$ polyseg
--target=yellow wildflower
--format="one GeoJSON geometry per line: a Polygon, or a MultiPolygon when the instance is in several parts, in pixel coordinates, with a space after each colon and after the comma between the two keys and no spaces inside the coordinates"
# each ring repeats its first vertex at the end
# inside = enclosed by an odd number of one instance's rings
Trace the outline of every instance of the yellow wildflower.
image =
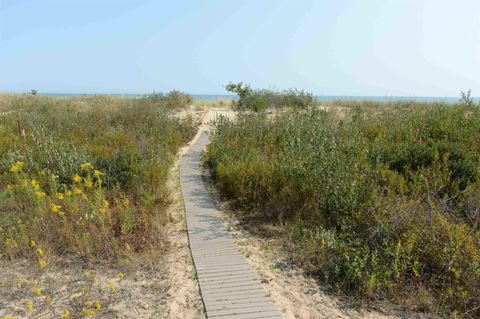
{"type": "Polygon", "coordinates": [[[64,309],[63,312],[62,318],[65,319],[69,319],[70,317],[70,311],[68,309],[64,309]]]}
{"type": "Polygon", "coordinates": [[[121,281],[124,277],[124,274],[125,273],[121,272],[118,274],[118,277],[121,281]]]}
{"type": "Polygon", "coordinates": [[[3,319],[13,319],[15,318],[11,315],[7,315],[3,316],[3,319]]]}
{"type": "Polygon", "coordinates": [[[53,203],[52,203],[50,208],[51,208],[52,213],[56,213],[60,211],[59,210],[63,207],[61,205],[57,205],[53,203]]]}
{"type": "Polygon", "coordinates": [[[59,214],[59,216],[63,218],[65,215],[66,214],[62,211],[61,211],[57,213],[59,214]]]}
{"type": "Polygon", "coordinates": [[[103,201],[102,205],[99,211],[102,213],[105,213],[109,206],[109,202],[107,200],[103,200],[103,201]]]}
{"type": "Polygon", "coordinates": [[[116,288],[113,282],[114,281],[109,280],[111,281],[108,281],[108,285],[111,290],[112,293],[115,293],[116,292],[116,288]]]}
{"type": "Polygon", "coordinates": [[[130,244],[126,243],[125,244],[125,250],[128,252],[130,252],[132,248],[131,248],[130,244]]]}
{"type": "Polygon", "coordinates": [[[95,177],[99,177],[104,174],[99,170],[94,170],[94,175],[95,177]]]}
{"type": "Polygon", "coordinates": [[[75,174],[72,179],[74,179],[72,180],[76,183],[78,183],[82,181],[82,177],[81,177],[77,174],[75,174]]]}
{"type": "Polygon", "coordinates": [[[41,191],[36,191],[35,194],[38,199],[44,198],[46,195],[46,193],[41,191]]]}
{"type": "Polygon", "coordinates": [[[12,239],[8,238],[5,240],[5,243],[8,247],[11,243],[11,240],[12,239]]]}
{"type": "Polygon", "coordinates": [[[21,219],[17,219],[17,224],[20,224],[18,225],[22,224],[22,220],[21,219]]]}
{"type": "Polygon", "coordinates": [[[81,170],[85,170],[89,168],[93,169],[93,165],[89,162],[84,162],[86,163],[81,164],[81,170]]]}
{"type": "Polygon", "coordinates": [[[84,307],[82,309],[82,314],[88,316],[92,316],[96,314],[96,311],[93,309],[91,309],[84,307]]]}
{"type": "Polygon", "coordinates": [[[33,239],[32,241],[31,239],[30,244],[31,247],[35,247],[36,245],[36,243],[33,239]]]}
{"type": "Polygon", "coordinates": [[[16,241],[17,240],[13,240],[13,246],[16,248],[18,248],[18,245],[16,241]]]}
{"type": "Polygon", "coordinates": [[[74,194],[77,195],[82,195],[83,193],[83,192],[80,188],[76,187],[74,190],[74,194]]]}
{"type": "Polygon", "coordinates": [[[25,278],[21,278],[17,280],[17,285],[18,289],[21,289],[22,288],[22,284],[27,282],[27,279],[25,278]]]}
{"type": "Polygon", "coordinates": [[[95,302],[96,308],[97,310],[101,310],[102,306],[99,300],[100,299],[96,299],[96,304],[95,302]]]}
{"type": "Polygon", "coordinates": [[[40,268],[40,269],[44,269],[47,265],[47,263],[46,259],[40,259],[38,263],[40,268]]]}
{"type": "Polygon", "coordinates": [[[62,193],[57,193],[56,197],[57,197],[58,200],[63,200],[64,198],[64,194],[62,193]]]}
{"type": "Polygon", "coordinates": [[[33,310],[33,301],[29,299],[29,300],[26,301],[27,309],[30,314],[33,310]]]}
{"type": "Polygon", "coordinates": [[[44,253],[43,249],[39,248],[36,250],[36,251],[39,256],[43,256],[44,254],[44,253]]]}
{"type": "Polygon", "coordinates": [[[129,199],[128,198],[124,198],[122,201],[123,206],[128,207],[129,205],[129,199]]]}
{"type": "Polygon", "coordinates": [[[41,296],[42,295],[42,291],[38,288],[36,288],[36,287],[32,289],[33,293],[37,296],[41,296]]]}
{"type": "Polygon", "coordinates": [[[89,189],[93,187],[93,183],[90,179],[86,179],[85,182],[85,186],[88,190],[89,189]]]}
{"type": "Polygon", "coordinates": [[[20,172],[22,169],[25,163],[26,162],[20,161],[18,161],[13,164],[12,165],[10,169],[11,172],[16,173],[20,172]]]}
{"type": "Polygon", "coordinates": [[[48,304],[50,304],[52,300],[51,296],[45,296],[45,302],[48,304]]]}
{"type": "Polygon", "coordinates": [[[31,182],[31,184],[34,190],[38,190],[40,189],[40,185],[38,181],[34,179],[32,179],[31,182]]]}

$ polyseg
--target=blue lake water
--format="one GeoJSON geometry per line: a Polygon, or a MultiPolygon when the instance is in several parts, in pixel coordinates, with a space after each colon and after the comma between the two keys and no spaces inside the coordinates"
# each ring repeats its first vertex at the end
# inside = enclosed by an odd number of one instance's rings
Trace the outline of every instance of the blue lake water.
{"type": "MultiPolygon", "coordinates": [[[[342,96],[324,95],[320,95],[315,98],[320,101],[332,101],[337,100],[346,101],[353,100],[372,101],[383,102],[406,101],[410,101],[432,103],[436,102],[451,103],[459,102],[459,97],[443,97],[439,96],[435,97],[419,96],[342,96]]],[[[198,94],[194,94],[193,97],[199,100],[209,100],[209,101],[221,99],[235,99],[238,97],[234,95],[218,95],[198,94]]],[[[46,94],[39,93],[46,96],[62,97],[89,96],[102,95],[104,94],[89,94],[67,93],[44,93],[46,94]]],[[[109,95],[122,97],[138,97],[145,96],[142,94],[106,94],[109,95]]],[[[480,97],[474,97],[473,99],[476,103],[480,103],[480,97]]]]}

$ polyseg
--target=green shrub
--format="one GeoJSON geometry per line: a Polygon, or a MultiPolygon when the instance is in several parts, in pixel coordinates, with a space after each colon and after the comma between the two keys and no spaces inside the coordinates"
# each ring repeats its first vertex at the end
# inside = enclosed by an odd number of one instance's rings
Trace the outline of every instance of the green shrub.
{"type": "Polygon", "coordinates": [[[446,310],[472,318],[479,315],[478,302],[480,298],[480,187],[480,112],[461,105],[402,105],[394,104],[382,108],[360,105],[340,118],[337,113],[312,110],[301,112],[290,111],[270,119],[260,115],[240,115],[236,122],[223,118],[217,121],[206,159],[215,184],[221,193],[243,209],[256,213],[266,222],[273,222],[286,226],[292,258],[310,273],[339,289],[363,298],[396,297],[423,291],[436,302],[426,310],[419,303],[416,309],[442,312],[446,310]]]}
{"type": "Polygon", "coordinates": [[[248,85],[238,82],[240,83],[230,83],[226,86],[226,90],[230,92],[235,93],[239,96],[238,100],[234,102],[235,109],[239,111],[245,111],[247,110],[259,113],[271,109],[280,110],[285,108],[302,109],[307,109],[315,104],[315,100],[312,94],[304,91],[303,90],[291,89],[279,92],[268,90],[254,90],[248,85]]]}

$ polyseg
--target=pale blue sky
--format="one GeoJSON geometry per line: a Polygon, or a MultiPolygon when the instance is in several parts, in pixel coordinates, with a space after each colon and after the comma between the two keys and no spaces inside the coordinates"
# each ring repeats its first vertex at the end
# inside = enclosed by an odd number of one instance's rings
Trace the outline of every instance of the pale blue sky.
{"type": "Polygon", "coordinates": [[[0,91],[27,91],[34,88],[41,92],[76,93],[144,93],[177,89],[194,94],[225,94],[224,87],[229,81],[244,81],[255,87],[281,89],[296,87],[321,95],[363,95],[458,96],[460,90],[472,88],[474,95],[480,95],[480,0],[269,0],[189,0],[164,1],[132,0],[0,0],[0,91]]]}

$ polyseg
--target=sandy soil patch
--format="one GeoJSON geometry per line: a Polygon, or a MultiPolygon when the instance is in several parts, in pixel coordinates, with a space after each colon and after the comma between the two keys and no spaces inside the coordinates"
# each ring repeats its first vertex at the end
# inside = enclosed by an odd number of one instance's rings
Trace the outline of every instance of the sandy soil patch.
{"type": "Polygon", "coordinates": [[[88,266],[83,261],[72,258],[56,258],[46,270],[39,270],[37,266],[28,260],[17,260],[13,262],[1,262],[0,287],[0,317],[11,315],[15,318],[61,318],[65,313],[69,313],[72,319],[88,314],[103,318],[166,318],[166,299],[168,284],[166,277],[161,275],[161,271],[154,269],[131,270],[125,267],[100,262],[94,265],[88,266]],[[31,312],[28,308],[31,301],[31,312]]]}

